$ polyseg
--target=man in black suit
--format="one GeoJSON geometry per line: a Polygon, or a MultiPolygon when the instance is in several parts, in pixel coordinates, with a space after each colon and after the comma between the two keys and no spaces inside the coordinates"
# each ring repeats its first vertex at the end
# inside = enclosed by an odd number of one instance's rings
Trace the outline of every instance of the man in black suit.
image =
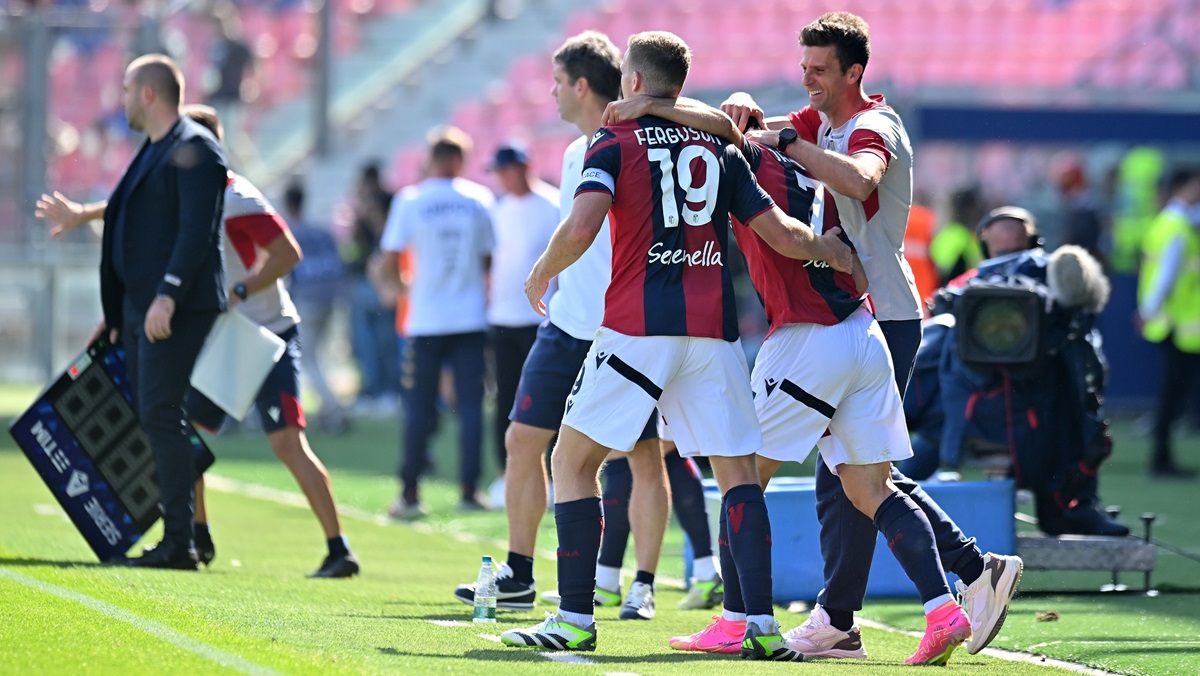
{"type": "Polygon", "coordinates": [[[135,406],[154,453],[164,521],[164,541],[128,563],[140,567],[197,569],[197,556],[193,545],[194,473],[192,452],[182,408],[194,362],[218,314],[225,309],[227,300],[220,237],[224,192],[227,179],[226,158],[211,132],[181,114],[184,85],[182,73],[173,61],[162,55],[145,55],[131,62],[124,76],[124,101],[130,128],[148,134],[104,209],[104,229],[100,275],[104,319],[97,333],[106,329],[124,344],[135,406]]]}

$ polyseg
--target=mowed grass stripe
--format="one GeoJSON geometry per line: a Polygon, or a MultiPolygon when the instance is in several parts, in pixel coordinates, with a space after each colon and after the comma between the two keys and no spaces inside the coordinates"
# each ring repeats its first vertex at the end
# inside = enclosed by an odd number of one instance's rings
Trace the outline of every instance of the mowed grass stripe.
{"type": "Polygon", "coordinates": [[[218,664],[252,676],[279,676],[278,672],[255,663],[240,656],[225,652],[203,642],[175,631],[159,622],[142,617],[126,609],[91,597],[76,591],[55,585],[0,566],[0,576],[34,590],[82,605],[115,620],[126,623],[145,633],[218,664]]]}

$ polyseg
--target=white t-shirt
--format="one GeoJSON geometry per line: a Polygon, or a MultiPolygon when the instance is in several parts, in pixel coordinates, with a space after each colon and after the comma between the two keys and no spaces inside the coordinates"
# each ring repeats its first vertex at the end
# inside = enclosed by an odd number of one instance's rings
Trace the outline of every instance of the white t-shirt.
{"type": "MultiPolygon", "coordinates": [[[[604,316],[604,297],[612,275],[612,247],[607,216],[601,230],[593,243],[581,258],[558,275],[558,290],[551,299],[548,311],[549,321],[575,339],[593,341],[604,316]]],[[[581,180],[588,139],[581,137],[570,145],[564,153],[560,195],[567,196],[560,200],[561,216],[564,220],[570,212],[575,191],[581,180]]]]}
{"type": "MultiPolygon", "coordinates": [[[[225,192],[223,217],[224,223],[222,239],[227,280],[231,287],[249,276],[249,271],[255,267],[260,253],[273,241],[290,228],[256,187],[245,178],[231,172],[225,192]]],[[[275,333],[281,333],[300,322],[299,314],[281,279],[277,279],[273,284],[248,296],[246,300],[238,302],[236,309],[248,318],[275,333]]]]}
{"type": "Polygon", "coordinates": [[[538,325],[543,319],[530,305],[524,292],[524,283],[537,260],[544,251],[560,220],[558,190],[544,182],[535,180],[531,184],[531,192],[520,196],[505,194],[498,198],[491,211],[496,245],[493,251],[493,262],[491,276],[491,297],[487,313],[488,323],[495,326],[514,327],[538,325]]]}
{"type": "Polygon", "coordinates": [[[912,198],[912,147],[900,118],[884,101],[882,96],[874,95],[866,105],[839,128],[832,128],[826,115],[808,107],[789,116],[800,137],[828,150],[848,156],[861,152],[873,152],[885,162],[886,169],[880,184],[866,200],[862,201],[825,189],[827,197],[832,195],[837,211],[827,209],[825,227],[840,225],[854,244],[870,284],[869,292],[879,321],[922,319],[920,298],[911,268],[904,256],[903,244],[912,198]]]}
{"type": "Polygon", "coordinates": [[[493,201],[492,195],[486,187],[465,179],[428,178],[403,190],[395,196],[381,242],[381,248],[392,253],[410,249],[413,269],[409,295],[409,312],[407,332],[409,336],[445,335],[486,330],[484,257],[490,255],[494,245],[492,225],[488,211],[493,201]]]}

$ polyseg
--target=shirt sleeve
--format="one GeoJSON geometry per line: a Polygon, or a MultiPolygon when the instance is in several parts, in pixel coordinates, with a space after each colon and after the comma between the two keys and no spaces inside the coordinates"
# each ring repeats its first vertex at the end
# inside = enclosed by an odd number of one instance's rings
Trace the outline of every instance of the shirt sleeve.
{"type": "Polygon", "coordinates": [[[1159,312],[1174,288],[1176,280],[1181,270],[1185,254],[1185,239],[1183,235],[1176,235],[1169,242],[1164,250],[1161,263],[1156,276],[1152,282],[1150,291],[1139,309],[1139,314],[1143,317],[1150,317],[1159,312]]]}
{"type": "Polygon", "coordinates": [[[593,137],[586,155],[580,183],[575,192],[576,196],[588,192],[605,192],[615,199],[615,184],[618,177],[621,163],[621,143],[615,132],[607,128],[601,128],[593,137]]]}
{"type": "Polygon", "coordinates": [[[752,172],[757,174],[762,161],[762,147],[757,143],[746,140],[743,145],[742,152],[752,172]]]}
{"type": "Polygon", "coordinates": [[[771,208],[775,204],[771,197],[758,185],[754,178],[749,165],[743,154],[731,145],[726,145],[724,152],[724,162],[726,178],[731,190],[731,215],[741,223],[747,224],[754,218],[771,208]]]}
{"type": "Polygon", "coordinates": [[[380,249],[391,252],[398,252],[407,248],[409,244],[411,224],[409,215],[411,200],[406,199],[402,193],[394,197],[392,205],[389,211],[385,228],[380,240],[380,249]]]}
{"type": "Polygon", "coordinates": [[[791,123],[798,133],[798,138],[812,143],[816,143],[821,123],[820,114],[809,106],[807,106],[801,110],[792,113],[788,116],[791,123]]]}
{"type": "Polygon", "coordinates": [[[886,170],[892,156],[882,135],[873,129],[857,129],[851,133],[848,144],[848,155],[854,155],[861,152],[867,152],[875,155],[883,161],[886,170]]]}
{"type": "Polygon", "coordinates": [[[494,231],[494,225],[490,209],[485,206],[481,205],[477,222],[477,226],[479,234],[479,254],[482,256],[491,254],[496,245],[496,241],[494,231]]]}

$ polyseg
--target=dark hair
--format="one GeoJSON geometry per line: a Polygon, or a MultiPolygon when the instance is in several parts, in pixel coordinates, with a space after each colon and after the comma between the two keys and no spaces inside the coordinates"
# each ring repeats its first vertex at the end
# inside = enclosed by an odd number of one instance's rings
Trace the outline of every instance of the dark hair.
{"type": "Polygon", "coordinates": [[[581,78],[586,79],[591,89],[607,102],[621,99],[620,84],[621,77],[620,66],[621,56],[618,49],[607,36],[599,32],[589,30],[568,39],[553,56],[553,62],[563,68],[572,84],[581,78]]]}
{"type": "Polygon", "coordinates": [[[361,180],[370,180],[377,183],[381,181],[381,172],[378,160],[371,160],[362,166],[361,173],[361,180]]]}
{"type": "Polygon", "coordinates": [[[160,54],[150,54],[136,58],[128,67],[133,70],[134,84],[148,86],[167,104],[173,106],[178,106],[184,96],[184,78],[182,72],[176,64],[170,57],[160,54]]]}
{"type": "Polygon", "coordinates": [[[290,213],[297,214],[302,214],[306,194],[304,188],[302,179],[299,177],[293,177],[288,183],[284,192],[284,203],[285,207],[290,213]]]}
{"type": "Polygon", "coordinates": [[[188,104],[183,107],[182,111],[184,115],[208,129],[219,142],[223,140],[223,128],[216,110],[210,106],[199,104],[188,104]]]}
{"type": "Polygon", "coordinates": [[[819,47],[834,46],[843,74],[851,65],[858,64],[865,70],[870,56],[869,29],[867,23],[859,16],[846,12],[831,12],[823,15],[803,28],[800,35],[800,43],[806,47],[819,47]]]}
{"type": "Polygon", "coordinates": [[[1173,169],[1169,176],[1166,186],[1168,196],[1172,195],[1189,183],[1200,178],[1200,167],[1192,166],[1180,166],[1173,169]]]}
{"type": "Polygon", "coordinates": [[[674,96],[682,89],[690,68],[692,54],[687,44],[675,34],[663,31],[652,31],[632,35],[629,39],[627,53],[630,69],[641,73],[645,81],[647,93],[652,96],[674,96]]]}
{"type": "Polygon", "coordinates": [[[472,147],[472,141],[469,135],[457,127],[449,126],[434,129],[428,136],[431,160],[436,163],[441,163],[454,159],[463,160],[472,147]]]}

